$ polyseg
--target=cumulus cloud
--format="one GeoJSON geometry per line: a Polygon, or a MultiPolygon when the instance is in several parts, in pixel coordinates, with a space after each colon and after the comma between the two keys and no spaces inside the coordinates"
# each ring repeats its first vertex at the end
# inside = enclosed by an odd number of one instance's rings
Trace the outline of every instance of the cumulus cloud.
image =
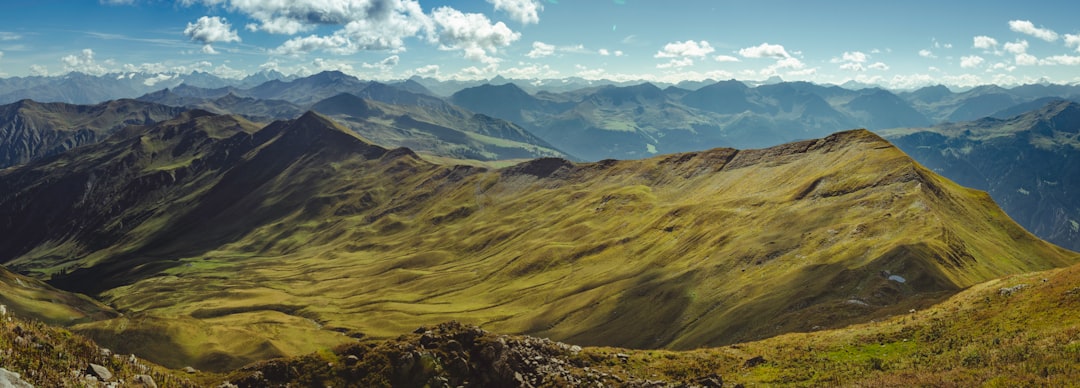
{"type": "Polygon", "coordinates": [[[960,66],[963,68],[972,68],[977,67],[985,61],[983,57],[975,55],[970,56],[965,56],[961,58],[960,66]]]}
{"type": "Polygon", "coordinates": [[[176,78],[180,75],[174,74],[159,74],[155,76],[146,79],[142,82],[145,86],[152,87],[160,83],[168,81],[176,78]]]}
{"type": "Polygon", "coordinates": [[[555,46],[550,44],[546,44],[542,42],[536,41],[532,43],[532,50],[525,55],[530,58],[539,58],[549,56],[554,54],[555,50],[555,46]]]}
{"type": "Polygon", "coordinates": [[[506,77],[513,79],[533,79],[556,78],[559,76],[559,72],[553,69],[548,65],[543,65],[531,64],[527,65],[523,64],[519,64],[519,66],[499,70],[500,73],[506,77]]]}
{"type": "Polygon", "coordinates": [[[1007,52],[1015,55],[1024,54],[1029,46],[1029,43],[1025,40],[1021,40],[1014,42],[1008,42],[1004,44],[1004,50],[1007,52]]]}
{"type": "Polygon", "coordinates": [[[61,62],[64,66],[65,72],[79,72],[91,75],[99,76],[108,73],[107,69],[103,66],[95,61],[95,54],[92,49],[87,48],[83,50],[78,54],[73,54],[62,57],[61,62]]]}
{"type": "Polygon", "coordinates": [[[716,50],[707,42],[703,40],[699,42],[691,40],[680,42],[672,42],[665,45],[662,50],[658,51],[654,56],[656,58],[662,58],[703,57],[711,53],[716,50]]]}
{"type": "Polygon", "coordinates": [[[777,45],[766,43],[759,44],[761,45],[739,49],[738,54],[746,58],[787,58],[791,56],[782,45],[777,45]]]}
{"type": "Polygon", "coordinates": [[[1059,65],[1076,66],[1080,66],[1080,56],[1061,55],[1057,55],[1044,58],[1044,59],[1039,61],[1039,65],[1059,65]]]}
{"type": "Polygon", "coordinates": [[[331,60],[327,60],[323,58],[315,58],[311,63],[315,68],[315,73],[326,71],[340,71],[344,73],[354,73],[354,69],[352,65],[341,61],[331,60]]]}
{"type": "Polygon", "coordinates": [[[1012,20],[1008,22],[1010,30],[1020,33],[1026,34],[1050,42],[1054,41],[1058,38],[1058,34],[1052,30],[1035,26],[1031,21],[1025,20],[1012,20]]]}
{"type": "Polygon", "coordinates": [[[535,0],[487,0],[487,2],[494,5],[495,10],[506,12],[514,20],[524,24],[535,24],[539,22],[539,12],[543,10],[542,4],[535,0]]]}
{"type": "Polygon", "coordinates": [[[865,71],[866,69],[861,63],[855,62],[847,62],[840,65],[840,69],[844,70],[855,71],[865,71]]]}
{"type": "Polygon", "coordinates": [[[1080,53],[1080,34],[1065,34],[1064,37],[1065,45],[1068,47],[1074,47],[1080,53]]]}
{"type": "Polygon", "coordinates": [[[869,60],[870,56],[860,51],[855,51],[851,52],[845,52],[839,57],[835,57],[830,60],[831,63],[838,63],[840,64],[839,68],[843,70],[855,71],[858,72],[864,71],[868,68],[863,64],[869,60]]]}
{"type": "Polygon", "coordinates": [[[726,55],[718,55],[713,58],[718,62],[738,62],[740,61],[737,57],[726,55]]]}
{"type": "Polygon", "coordinates": [[[693,59],[689,57],[683,57],[679,58],[672,58],[669,62],[658,64],[655,66],[660,69],[675,68],[677,69],[680,68],[691,66],[694,64],[693,59]]]}
{"type": "Polygon", "coordinates": [[[299,54],[314,50],[325,50],[338,54],[354,53],[360,50],[399,50],[403,48],[405,39],[423,34],[430,35],[433,31],[431,18],[425,14],[416,0],[206,0],[181,0],[182,4],[188,5],[200,3],[210,6],[222,6],[231,11],[241,13],[257,21],[246,26],[247,30],[292,35],[313,30],[316,26],[341,26],[339,30],[325,36],[314,35],[294,38],[272,51],[277,54],[299,54]]]}
{"type": "Polygon", "coordinates": [[[375,63],[363,63],[361,66],[368,69],[376,69],[385,72],[390,70],[394,67],[397,66],[400,60],[399,56],[393,55],[375,63]]]}
{"type": "Polygon", "coordinates": [[[29,68],[29,74],[32,76],[48,76],[49,74],[48,70],[44,66],[38,65],[31,65],[29,68]]]}
{"type": "Polygon", "coordinates": [[[1038,64],[1038,61],[1036,57],[1030,54],[1024,53],[1015,55],[1015,64],[1023,66],[1029,66],[1038,64]]]}
{"type": "Polygon", "coordinates": [[[432,16],[435,23],[440,29],[437,40],[442,50],[462,50],[465,54],[465,58],[489,64],[498,63],[498,59],[490,56],[498,51],[498,49],[509,45],[520,38],[520,33],[512,31],[502,22],[492,23],[485,15],[476,13],[465,14],[455,9],[447,7],[440,7],[434,11],[432,16]]]}
{"type": "Polygon", "coordinates": [[[413,72],[414,74],[426,77],[437,77],[439,74],[440,66],[432,64],[433,65],[427,65],[414,69],[413,72]]]}
{"type": "Polygon", "coordinates": [[[209,44],[219,42],[241,42],[236,30],[233,30],[231,25],[223,18],[216,16],[212,17],[202,16],[194,23],[188,23],[183,33],[192,40],[205,44],[209,44]]]}
{"type": "Polygon", "coordinates": [[[925,49],[921,49],[918,53],[919,56],[927,58],[936,58],[936,54],[935,56],[932,51],[925,49]]]}
{"type": "Polygon", "coordinates": [[[358,49],[350,45],[350,42],[344,34],[336,34],[329,36],[318,36],[314,35],[289,39],[280,46],[270,51],[272,54],[287,55],[295,55],[321,50],[344,55],[353,53],[358,49]]]}
{"type": "Polygon", "coordinates": [[[885,71],[889,69],[888,65],[882,62],[877,62],[868,66],[868,69],[878,70],[881,71],[885,71]]]}
{"type": "Polygon", "coordinates": [[[973,39],[973,47],[986,50],[993,50],[997,48],[998,42],[997,40],[991,37],[987,36],[975,36],[973,39]]]}
{"type": "Polygon", "coordinates": [[[868,57],[865,53],[858,51],[853,52],[844,52],[842,55],[842,60],[847,61],[861,63],[868,61],[868,57]]]}

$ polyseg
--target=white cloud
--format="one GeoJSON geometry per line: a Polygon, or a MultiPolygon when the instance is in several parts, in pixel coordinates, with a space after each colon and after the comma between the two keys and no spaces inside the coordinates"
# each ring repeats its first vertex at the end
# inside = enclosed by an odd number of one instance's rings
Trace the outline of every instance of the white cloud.
{"type": "Polygon", "coordinates": [[[222,64],[208,72],[220,78],[233,79],[240,79],[246,76],[248,74],[242,70],[234,69],[224,64],[222,64]]]}
{"type": "Polygon", "coordinates": [[[22,35],[20,34],[15,33],[11,32],[0,31],[0,41],[9,41],[18,40],[22,38],[22,35]]]}
{"type": "Polygon", "coordinates": [[[436,77],[439,75],[440,67],[441,66],[432,64],[433,65],[427,65],[414,69],[414,74],[426,77],[436,77]]]}
{"type": "Polygon", "coordinates": [[[868,69],[878,70],[881,71],[885,71],[889,70],[889,66],[886,64],[882,62],[877,62],[868,66],[868,69]]]}
{"type": "Polygon", "coordinates": [[[1003,62],[999,62],[994,64],[986,71],[993,71],[1004,70],[1010,72],[1011,72],[1016,69],[1016,66],[1009,65],[1008,63],[1003,62]]]}
{"type": "Polygon", "coordinates": [[[138,65],[130,64],[124,64],[122,68],[124,72],[135,73],[147,73],[151,74],[162,73],[169,71],[168,67],[162,63],[143,63],[138,65]]]}
{"type": "Polygon", "coordinates": [[[48,76],[49,74],[48,70],[43,66],[39,65],[31,65],[29,68],[29,74],[32,76],[48,76]]]}
{"type": "Polygon", "coordinates": [[[542,43],[544,42],[535,41],[532,45],[532,50],[525,55],[530,58],[539,58],[549,56],[554,54],[555,50],[555,46],[553,45],[542,43]]]}
{"type": "Polygon", "coordinates": [[[597,53],[602,56],[608,56],[612,54],[609,51],[609,50],[602,48],[598,50],[597,53]]]}
{"type": "Polygon", "coordinates": [[[520,64],[522,66],[508,68],[499,70],[499,73],[511,79],[547,79],[559,77],[559,72],[553,69],[548,65],[542,65],[532,64],[528,65],[520,64]]]}
{"type": "Polygon", "coordinates": [[[353,53],[357,50],[350,45],[349,39],[343,34],[335,34],[330,36],[320,36],[312,35],[290,39],[278,47],[270,51],[272,54],[287,55],[297,55],[317,50],[321,50],[344,55],[353,53]]]}
{"type": "Polygon", "coordinates": [[[973,39],[973,47],[986,50],[993,50],[997,48],[998,42],[997,40],[991,37],[987,36],[975,36],[973,39]]]}
{"type": "Polygon", "coordinates": [[[486,1],[494,5],[495,10],[499,11],[503,11],[510,15],[510,18],[523,24],[535,24],[539,22],[538,12],[543,10],[543,6],[538,1],[532,0],[488,0],[486,1]]]}
{"type": "Polygon", "coordinates": [[[321,58],[315,58],[312,62],[312,64],[315,68],[315,73],[326,71],[339,71],[350,74],[354,73],[354,69],[352,65],[341,61],[333,60],[328,60],[321,58]]]}
{"type": "Polygon", "coordinates": [[[860,63],[856,62],[847,62],[840,65],[840,69],[844,70],[857,71],[865,71],[865,67],[860,63]]]}
{"type": "Polygon", "coordinates": [[[701,58],[716,50],[707,42],[703,40],[699,42],[691,40],[681,42],[675,42],[667,43],[663,48],[654,55],[654,58],[667,58],[696,57],[701,58]]]}
{"type": "Polygon", "coordinates": [[[960,66],[963,68],[972,68],[977,67],[984,62],[984,58],[976,55],[970,56],[965,56],[961,58],[960,66]]]}
{"type": "Polygon", "coordinates": [[[378,62],[374,63],[363,63],[361,66],[368,69],[376,69],[385,72],[389,71],[399,63],[400,59],[398,55],[392,55],[378,62]]]}
{"type": "Polygon", "coordinates": [[[467,59],[478,61],[491,65],[496,63],[500,60],[489,55],[497,52],[499,48],[507,46],[520,38],[520,33],[512,31],[502,22],[492,23],[485,15],[476,13],[465,14],[455,9],[447,7],[440,7],[433,12],[433,20],[440,30],[437,40],[442,50],[463,50],[467,59]]]}
{"type": "Polygon", "coordinates": [[[0,53],[0,59],[4,58],[3,57],[3,53],[4,54],[1,50],[0,53]]]}
{"type": "Polygon", "coordinates": [[[658,69],[676,68],[676,69],[694,65],[693,59],[689,57],[684,57],[680,58],[672,58],[669,62],[655,65],[658,69]]]}
{"type": "Polygon", "coordinates": [[[323,50],[336,54],[350,54],[362,50],[387,50],[398,51],[404,49],[404,39],[424,34],[429,37],[434,33],[432,19],[424,13],[417,0],[184,0],[180,4],[188,5],[199,3],[212,7],[221,6],[230,11],[243,14],[257,21],[244,27],[252,31],[260,30],[271,33],[292,35],[312,30],[319,26],[340,26],[341,28],[328,35],[313,35],[291,39],[272,51],[273,54],[297,55],[315,50],[323,50]]]}
{"type": "Polygon", "coordinates": [[[87,48],[83,50],[77,55],[73,54],[62,57],[61,61],[66,72],[79,72],[91,75],[100,76],[109,72],[103,65],[97,63],[94,58],[95,54],[92,49],[87,48]]]}
{"type": "Polygon", "coordinates": [[[619,57],[623,56],[624,54],[624,52],[620,50],[617,50],[613,52],[614,56],[619,57]]]}
{"type": "Polygon", "coordinates": [[[853,52],[844,52],[842,55],[842,60],[847,61],[861,63],[868,61],[868,57],[866,54],[859,51],[855,51],[853,52]]]}
{"type": "Polygon", "coordinates": [[[1033,36],[1040,39],[1050,42],[1054,41],[1058,38],[1058,34],[1050,29],[1035,27],[1031,21],[1025,20],[1012,20],[1008,22],[1010,30],[1021,33],[1033,36]]]}
{"type": "Polygon", "coordinates": [[[1007,52],[1015,55],[1024,54],[1029,46],[1029,43],[1025,40],[1021,40],[1014,42],[1008,42],[1004,44],[1004,50],[1007,52]]]}
{"type": "Polygon", "coordinates": [[[844,52],[841,56],[830,59],[830,63],[840,63],[839,69],[844,70],[859,72],[864,71],[868,68],[863,64],[869,60],[869,55],[866,54],[860,51],[854,51],[852,52],[844,52]]]}
{"type": "Polygon", "coordinates": [[[1047,57],[1039,61],[1039,65],[1057,65],[1076,66],[1080,65],[1080,56],[1060,55],[1053,56],[1047,57]]]}
{"type": "Polygon", "coordinates": [[[737,62],[741,61],[736,57],[727,55],[719,55],[713,58],[718,62],[737,62]]]}
{"type": "Polygon", "coordinates": [[[1065,45],[1068,47],[1074,47],[1080,53],[1080,34],[1065,34],[1064,37],[1065,45]]]}
{"type": "Polygon", "coordinates": [[[1024,53],[1020,53],[1015,56],[1015,64],[1022,66],[1029,66],[1038,64],[1038,61],[1036,57],[1030,54],[1024,53]]]}
{"type": "Polygon", "coordinates": [[[763,43],[759,45],[738,50],[739,55],[748,58],[765,58],[769,57],[774,58],[786,58],[791,57],[782,45],[775,45],[767,43],[763,43]]]}
{"type": "Polygon", "coordinates": [[[802,61],[793,57],[789,57],[778,60],[774,66],[778,69],[802,69],[805,65],[802,61]]]}
{"type": "Polygon", "coordinates": [[[194,23],[188,23],[183,33],[192,40],[202,43],[208,48],[210,44],[220,42],[240,42],[241,40],[237,33],[225,19],[217,16],[212,17],[202,16],[194,23]]]}
{"type": "Polygon", "coordinates": [[[209,44],[203,45],[201,51],[206,54],[208,54],[215,55],[219,53],[210,45],[209,44]]]}
{"type": "Polygon", "coordinates": [[[105,5],[133,5],[135,2],[135,0],[99,0],[99,3],[105,5]]]}
{"type": "Polygon", "coordinates": [[[156,76],[145,79],[143,83],[145,86],[152,87],[159,83],[171,80],[179,76],[175,74],[159,74],[156,76]]]}
{"type": "Polygon", "coordinates": [[[919,56],[927,58],[936,58],[936,54],[935,56],[932,51],[925,49],[921,49],[918,53],[919,56]]]}

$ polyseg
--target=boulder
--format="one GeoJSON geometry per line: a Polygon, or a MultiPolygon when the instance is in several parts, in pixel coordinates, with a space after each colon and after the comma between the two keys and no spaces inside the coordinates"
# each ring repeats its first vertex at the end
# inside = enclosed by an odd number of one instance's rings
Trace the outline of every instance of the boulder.
{"type": "Polygon", "coordinates": [[[113,377],[113,373],[104,366],[92,363],[90,363],[86,370],[86,374],[92,376],[96,377],[99,381],[110,381],[113,377]]]}
{"type": "Polygon", "coordinates": [[[133,381],[133,385],[137,387],[152,388],[158,388],[156,383],[151,376],[143,374],[139,374],[134,376],[133,381]]]}
{"type": "Polygon", "coordinates": [[[23,388],[34,388],[31,384],[21,379],[20,374],[13,372],[7,370],[3,368],[0,368],[0,387],[23,388]]]}

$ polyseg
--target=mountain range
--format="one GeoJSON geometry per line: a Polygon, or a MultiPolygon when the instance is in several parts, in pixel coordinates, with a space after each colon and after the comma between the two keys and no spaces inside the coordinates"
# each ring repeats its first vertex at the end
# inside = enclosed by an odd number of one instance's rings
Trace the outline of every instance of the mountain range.
{"type": "Polygon", "coordinates": [[[95,143],[128,125],[146,125],[173,118],[183,109],[131,100],[117,100],[94,105],[74,105],[62,103],[40,103],[30,100],[23,100],[16,103],[0,106],[0,168],[26,163],[32,160],[55,155],[77,146],[95,143]]]}
{"type": "Polygon", "coordinates": [[[45,280],[58,289],[93,295],[125,315],[71,326],[116,351],[139,354],[166,366],[228,370],[258,359],[309,352],[356,337],[387,338],[427,323],[458,319],[506,332],[531,334],[587,345],[688,349],[764,338],[783,333],[862,322],[933,304],[971,285],[1001,276],[1076,263],[1077,255],[1036,239],[1008,218],[986,194],[961,187],[925,169],[878,136],[861,129],[760,150],[719,149],[636,160],[578,164],[556,158],[543,158],[500,169],[432,164],[406,148],[384,149],[316,113],[263,125],[239,117],[194,110],[151,126],[130,126],[103,141],[0,172],[0,212],[10,215],[1,226],[0,256],[7,268],[45,280]]]}
{"type": "Polygon", "coordinates": [[[1010,216],[1027,229],[1047,240],[1073,250],[1080,250],[1080,201],[1072,194],[1080,190],[1077,178],[1080,174],[1080,104],[1063,100],[1053,102],[1026,113],[1002,119],[988,117],[976,121],[945,124],[927,128],[905,128],[882,131],[884,136],[925,166],[965,186],[987,191],[1010,216]]]}

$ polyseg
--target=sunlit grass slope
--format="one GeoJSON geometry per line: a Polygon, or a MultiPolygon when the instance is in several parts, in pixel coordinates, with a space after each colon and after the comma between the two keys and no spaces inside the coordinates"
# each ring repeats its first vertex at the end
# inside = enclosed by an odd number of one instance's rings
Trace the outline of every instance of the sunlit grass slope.
{"type": "MultiPolygon", "coordinates": [[[[922,168],[883,139],[862,130],[760,150],[721,149],[638,160],[575,164],[559,159],[540,159],[497,170],[430,164],[406,149],[387,150],[374,146],[316,114],[257,130],[236,130],[184,147],[163,137],[148,140],[146,147],[160,147],[161,165],[177,179],[142,187],[138,197],[120,206],[104,196],[92,204],[74,204],[72,211],[98,215],[76,231],[45,231],[33,246],[9,246],[2,250],[15,268],[54,275],[54,285],[96,294],[128,316],[75,327],[120,350],[159,358],[165,365],[222,369],[255,359],[311,351],[358,337],[391,337],[425,324],[455,319],[501,332],[531,334],[586,345],[687,349],[759,339],[787,332],[839,327],[927,306],[968,286],[1000,276],[1069,265],[1077,256],[1033,237],[1007,218],[985,193],[964,189],[922,168]],[[191,154],[229,156],[217,160],[191,154]]],[[[42,180],[82,187],[88,179],[45,164],[0,175],[0,187],[38,173],[50,177],[42,180]]],[[[153,170],[142,159],[128,164],[103,159],[120,172],[96,180],[95,187],[124,187],[153,170]]],[[[0,206],[32,219],[37,202],[15,185],[0,206]]],[[[181,140],[200,130],[179,121],[150,129],[175,128],[181,140]]],[[[68,158],[97,158],[116,149],[101,150],[68,158]]],[[[116,140],[117,149],[136,149],[128,140],[116,140]]],[[[230,121],[226,116],[203,116],[197,120],[230,121]]],[[[52,193],[49,183],[41,183],[40,193],[52,193]]]]}
{"type": "Polygon", "coordinates": [[[68,293],[57,289],[39,280],[16,274],[0,266],[0,305],[5,305],[4,310],[11,314],[56,325],[64,325],[116,317],[117,313],[110,308],[84,295],[68,293]]]}
{"type": "Polygon", "coordinates": [[[722,381],[727,386],[784,386],[963,387],[970,386],[1011,387],[1025,386],[1080,387],[1080,314],[1080,265],[1066,268],[1011,276],[977,284],[934,306],[871,323],[809,333],[791,333],[759,341],[683,351],[586,347],[579,352],[569,346],[538,339],[460,328],[450,323],[427,327],[428,331],[362,345],[348,345],[326,352],[256,364],[227,376],[234,382],[257,381],[268,376],[276,384],[351,386],[419,386],[428,381],[445,381],[466,386],[485,386],[501,380],[502,385],[513,385],[517,376],[537,386],[592,386],[599,382],[615,386],[698,386],[722,381]],[[463,358],[468,360],[468,367],[461,367],[463,358]]]}

